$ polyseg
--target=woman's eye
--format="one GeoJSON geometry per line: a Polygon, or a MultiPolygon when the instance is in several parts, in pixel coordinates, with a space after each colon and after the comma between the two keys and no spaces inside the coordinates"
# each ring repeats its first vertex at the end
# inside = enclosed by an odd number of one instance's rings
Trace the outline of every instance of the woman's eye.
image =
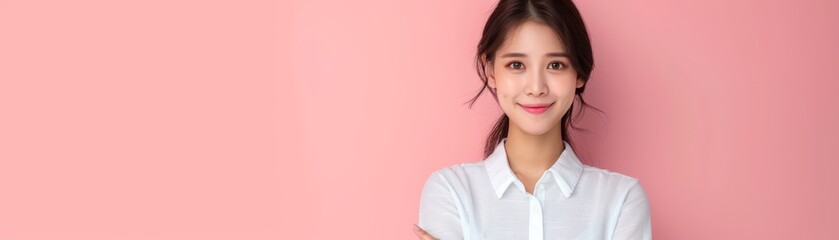
{"type": "Polygon", "coordinates": [[[558,69],[563,68],[566,66],[563,63],[559,62],[553,62],[549,64],[549,68],[552,69],[558,69]]]}
{"type": "Polygon", "coordinates": [[[523,68],[523,64],[519,62],[513,62],[509,64],[508,65],[508,66],[514,69],[519,69],[523,68]]]}

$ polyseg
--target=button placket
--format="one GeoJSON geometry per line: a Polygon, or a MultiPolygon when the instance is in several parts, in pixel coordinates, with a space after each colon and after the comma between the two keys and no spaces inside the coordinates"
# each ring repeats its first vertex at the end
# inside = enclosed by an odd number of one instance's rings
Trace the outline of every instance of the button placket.
{"type": "Polygon", "coordinates": [[[535,196],[531,195],[528,196],[530,208],[529,227],[529,240],[542,240],[544,236],[543,231],[543,218],[541,204],[539,200],[535,196]]]}

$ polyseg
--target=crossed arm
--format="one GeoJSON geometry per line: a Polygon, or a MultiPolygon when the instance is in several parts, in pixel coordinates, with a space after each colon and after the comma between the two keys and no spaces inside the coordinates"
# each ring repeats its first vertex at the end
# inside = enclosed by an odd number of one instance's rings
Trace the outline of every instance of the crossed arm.
{"type": "MultiPolygon", "coordinates": [[[[414,233],[421,240],[437,239],[452,240],[465,239],[461,222],[461,218],[455,201],[445,179],[436,171],[429,178],[426,182],[421,195],[419,217],[419,225],[414,225],[414,233]]],[[[640,183],[636,182],[627,189],[616,224],[612,239],[618,240],[629,239],[633,240],[637,239],[648,240],[652,239],[650,211],[649,203],[645,192],[640,183]]]]}
{"type": "Polygon", "coordinates": [[[422,239],[443,239],[447,240],[464,239],[460,215],[446,179],[438,171],[431,174],[425,184],[421,196],[419,211],[419,225],[415,227],[415,234],[422,239]]]}

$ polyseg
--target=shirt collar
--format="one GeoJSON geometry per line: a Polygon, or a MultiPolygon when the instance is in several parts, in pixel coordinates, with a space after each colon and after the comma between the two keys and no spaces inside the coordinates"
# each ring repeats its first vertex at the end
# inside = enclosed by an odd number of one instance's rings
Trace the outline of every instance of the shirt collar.
{"type": "MultiPolygon", "coordinates": [[[[548,170],[551,174],[565,197],[570,197],[583,171],[583,165],[580,161],[567,141],[562,141],[565,147],[559,158],[548,170]]],[[[509,186],[517,179],[509,166],[506,151],[504,144],[507,138],[503,138],[497,145],[493,153],[484,160],[487,172],[496,195],[500,199],[509,186]]]]}

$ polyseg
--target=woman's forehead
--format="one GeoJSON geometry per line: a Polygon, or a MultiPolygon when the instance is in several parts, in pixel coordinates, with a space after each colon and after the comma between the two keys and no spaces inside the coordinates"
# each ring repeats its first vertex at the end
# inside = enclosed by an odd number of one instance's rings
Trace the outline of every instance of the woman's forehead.
{"type": "Polygon", "coordinates": [[[552,52],[565,52],[564,44],[562,43],[561,39],[554,29],[545,24],[532,21],[527,21],[516,26],[509,31],[503,43],[499,48],[498,53],[507,52],[512,52],[523,53],[529,55],[541,55],[552,52]]]}

